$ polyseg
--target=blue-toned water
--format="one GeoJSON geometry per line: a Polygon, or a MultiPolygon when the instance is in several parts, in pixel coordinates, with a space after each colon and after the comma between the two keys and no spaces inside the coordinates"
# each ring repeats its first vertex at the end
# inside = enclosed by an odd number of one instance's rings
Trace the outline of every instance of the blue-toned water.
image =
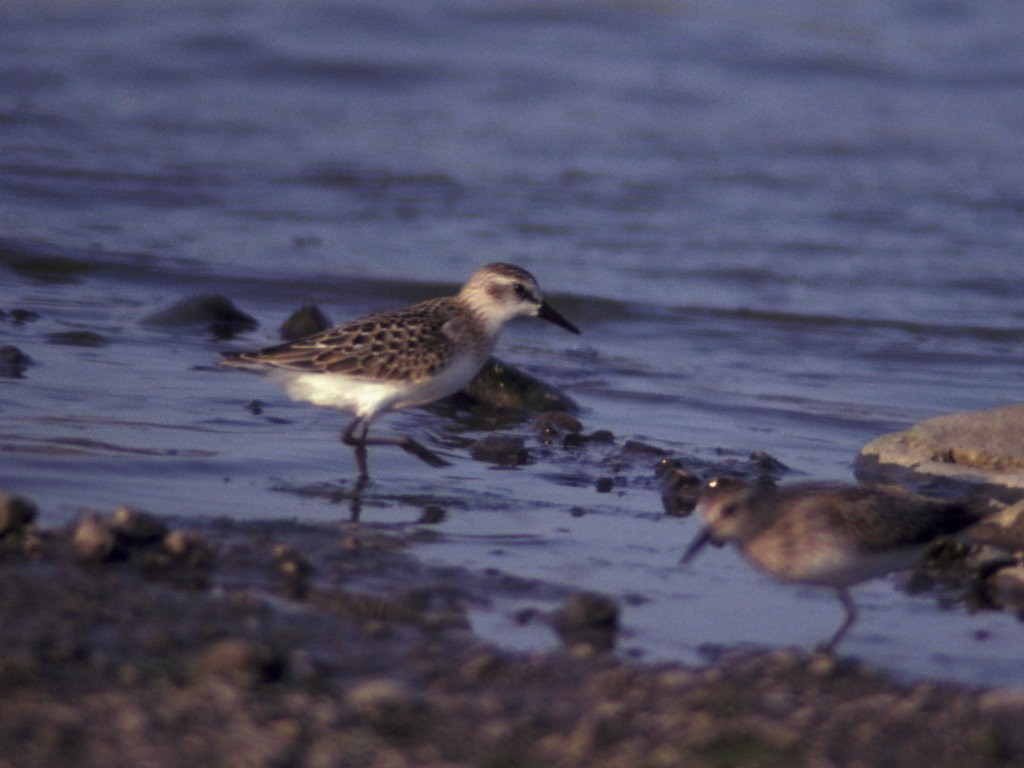
{"type": "MultiPolygon", "coordinates": [[[[840,611],[828,595],[769,584],[727,552],[708,553],[686,570],[676,562],[696,523],[663,517],[650,458],[618,455],[626,440],[640,440],[696,465],[765,450],[803,477],[850,479],[852,458],[865,441],[923,418],[1020,401],[1024,338],[1021,247],[1024,234],[1024,8],[1012,3],[928,2],[543,2],[25,2],[0,3],[0,325],[0,344],[13,344],[34,360],[22,378],[0,379],[0,485],[35,497],[49,523],[70,519],[80,507],[133,503],[164,514],[340,520],[355,463],[337,439],[344,417],[289,402],[270,382],[211,367],[223,348],[268,344],[292,309],[315,302],[335,321],[453,290],[482,263],[499,260],[525,265],[584,336],[525,321],[507,330],[499,354],[572,394],[587,430],[611,429],[617,444],[571,453],[545,446],[526,423],[508,429],[526,439],[534,462],[517,470],[496,470],[453,446],[454,466],[436,471],[397,451],[373,451],[363,523],[412,527],[428,498],[447,510],[433,541],[413,548],[420,557],[598,589],[624,599],[625,653],[694,661],[700,644],[810,645],[832,632],[840,611]],[[222,293],[261,321],[260,328],[228,343],[196,328],[165,328],[141,322],[156,310],[198,293],[222,293]],[[73,329],[101,334],[102,346],[68,346],[58,334],[73,329]],[[595,491],[601,475],[616,480],[611,494],[595,491]],[[267,403],[261,416],[244,409],[253,398],[267,403]]],[[[908,596],[883,580],[856,590],[864,610],[843,651],[905,674],[990,683],[1024,683],[1017,653],[1023,628],[1011,617],[940,609],[933,595],[908,596]]],[[[468,426],[437,412],[392,414],[377,426],[455,445],[468,426]]],[[[510,605],[477,616],[480,632],[526,647],[555,641],[513,626],[510,605]]]]}

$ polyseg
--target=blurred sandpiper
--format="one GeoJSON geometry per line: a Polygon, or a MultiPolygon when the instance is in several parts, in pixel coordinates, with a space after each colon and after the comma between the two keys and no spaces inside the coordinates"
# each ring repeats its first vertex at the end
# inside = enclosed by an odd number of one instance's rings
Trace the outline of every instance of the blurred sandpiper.
{"type": "Polygon", "coordinates": [[[733,478],[723,477],[708,482],[699,497],[697,509],[705,524],[683,556],[682,562],[689,563],[705,544],[734,544],[748,561],[778,579],[794,583],[833,588],[844,609],[846,616],[831,638],[819,648],[826,652],[832,652],[858,617],[848,588],[860,582],[912,566],[935,538],[959,533],[981,517],[966,504],[931,500],[900,491],[845,484],[803,483],[779,487],[769,483],[746,485],[733,478]]]}
{"type": "Polygon", "coordinates": [[[356,416],[342,434],[342,442],[355,448],[360,479],[368,477],[366,453],[367,445],[395,445],[434,467],[449,463],[408,436],[369,438],[367,432],[374,418],[384,412],[428,404],[457,392],[475,376],[491,353],[506,322],[521,316],[539,316],[577,335],[580,331],[545,301],[533,275],[518,266],[496,262],[476,270],[456,296],[433,299],[403,308],[362,317],[303,339],[255,351],[224,354],[221,365],[269,372],[293,399],[352,412],[356,416]]]}

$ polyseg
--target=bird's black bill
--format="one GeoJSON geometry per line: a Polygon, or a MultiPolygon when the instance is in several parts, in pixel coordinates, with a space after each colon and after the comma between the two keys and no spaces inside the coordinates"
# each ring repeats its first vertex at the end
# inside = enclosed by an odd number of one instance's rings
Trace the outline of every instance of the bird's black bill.
{"type": "Polygon", "coordinates": [[[541,318],[553,323],[575,334],[580,335],[580,330],[565,318],[545,301],[541,303],[537,314],[541,318]]]}
{"type": "Polygon", "coordinates": [[[710,532],[705,528],[699,532],[687,549],[680,560],[680,564],[688,564],[706,544],[712,541],[710,532]]]}

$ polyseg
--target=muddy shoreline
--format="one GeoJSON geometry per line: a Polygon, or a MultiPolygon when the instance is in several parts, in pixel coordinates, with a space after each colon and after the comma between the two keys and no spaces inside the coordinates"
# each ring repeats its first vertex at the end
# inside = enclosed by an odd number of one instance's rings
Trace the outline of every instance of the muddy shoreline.
{"type": "Polygon", "coordinates": [[[921,682],[908,685],[841,655],[836,659],[793,650],[724,652],[703,668],[622,661],[578,637],[549,653],[520,654],[496,650],[473,637],[465,610],[504,592],[540,587],[494,573],[426,566],[405,551],[409,535],[353,523],[332,525],[216,520],[178,522],[123,509],[55,529],[15,513],[0,541],[0,766],[180,765],[329,766],[481,765],[694,766],[828,765],[981,766],[1018,764],[1024,753],[1024,692],[921,682]]]}

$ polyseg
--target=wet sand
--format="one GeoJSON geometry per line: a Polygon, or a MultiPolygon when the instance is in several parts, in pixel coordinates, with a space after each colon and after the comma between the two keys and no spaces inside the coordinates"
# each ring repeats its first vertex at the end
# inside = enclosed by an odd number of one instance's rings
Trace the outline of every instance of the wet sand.
{"type": "MultiPolygon", "coordinates": [[[[541,587],[492,573],[426,566],[405,552],[408,534],[378,531],[357,523],[313,525],[212,520],[179,522],[124,510],[85,516],[72,525],[51,529],[16,514],[0,539],[0,766],[218,765],[285,766],[713,766],[818,765],[989,766],[1018,764],[1024,755],[1024,694],[1017,690],[986,690],[923,682],[905,685],[842,654],[834,658],[794,650],[722,652],[702,668],[629,662],[597,649],[591,636],[569,633],[563,649],[530,655],[500,651],[477,640],[469,629],[466,610],[504,593],[541,587]]],[[[582,612],[583,629],[614,632],[614,616],[582,612]]]]}

